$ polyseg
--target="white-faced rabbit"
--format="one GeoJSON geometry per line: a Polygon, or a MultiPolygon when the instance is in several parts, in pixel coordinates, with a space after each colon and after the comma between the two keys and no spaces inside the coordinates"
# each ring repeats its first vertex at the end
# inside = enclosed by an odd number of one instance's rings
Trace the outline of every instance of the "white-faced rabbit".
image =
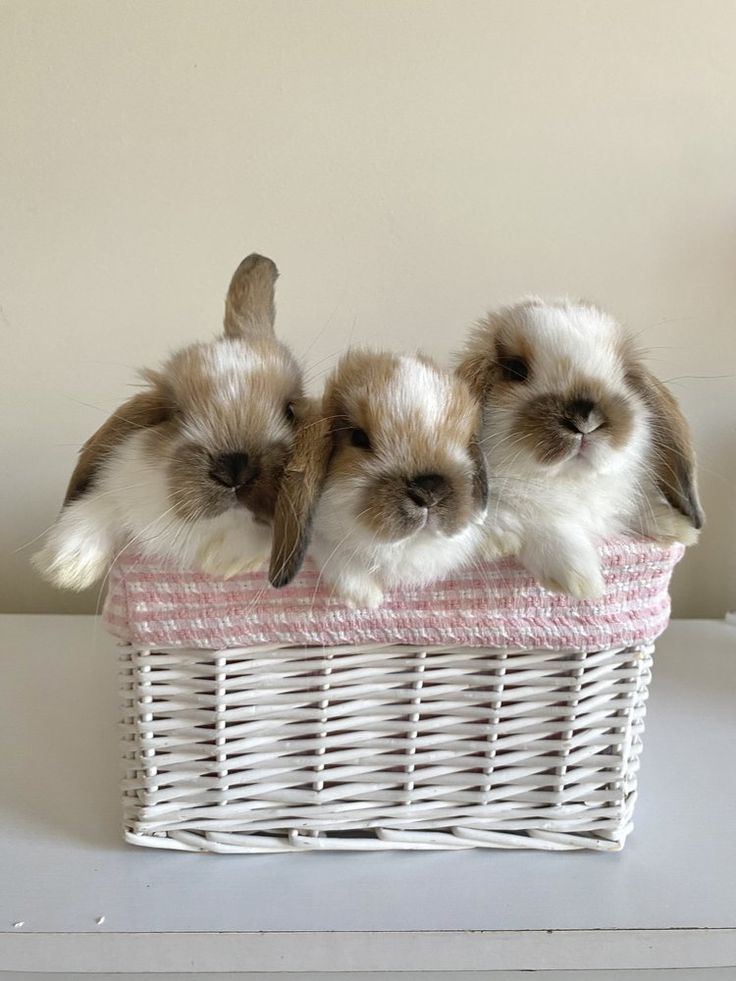
{"type": "Polygon", "coordinates": [[[59,588],[84,589],[103,577],[119,550],[126,547],[217,576],[229,576],[260,566],[270,550],[271,525],[278,485],[295,433],[294,403],[302,394],[301,370],[288,350],[274,335],[274,286],[278,273],[272,260],[253,254],[242,261],[232,278],[226,300],[224,337],[209,343],[195,344],[174,354],[159,371],[143,371],[147,388],[124,403],[83,446],[59,517],[33,561],[41,573],[59,588]]]}
{"type": "Polygon", "coordinates": [[[549,302],[532,298],[492,314],[474,330],[458,370],[484,405],[483,446],[491,476],[485,556],[515,555],[545,587],[581,598],[596,598],[604,589],[598,551],[599,542],[622,533],[640,533],[665,542],[693,543],[704,520],[696,488],[695,459],[688,427],[673,397],[642,363],[630,337],[615,320],[590,304],[565,301],[549,302]]]}
{"type": "Polygon", "coordinates": [[[301,423],[292,457],[287,467],[276,509],[270,579],[275,586],[286,585],[299,570],[311,537],[310,553],[335,592],[353,606],[372,608],[380,605],[385,588],[431,582],[470,560],[482,536],[487,494],[485,465],[478,441],[481,418],[480,407],[463,381],[425,358],[357,350],[345,354],[326,384],[322,400],[301,423]]]}

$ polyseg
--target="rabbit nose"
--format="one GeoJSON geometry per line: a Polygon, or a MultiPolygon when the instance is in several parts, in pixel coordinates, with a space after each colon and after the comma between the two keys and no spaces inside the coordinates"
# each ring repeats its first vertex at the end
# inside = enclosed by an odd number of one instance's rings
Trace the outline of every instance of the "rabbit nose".
{"type": "Polygon", "coordinates": [[[591,399],[579,398],[571,401],[565,406],[561,420],[563,427],[574,433],[585,435],[592,433],[603,424],[603,419],[595,403],[591,399]]]}
{"type": "Polygon", "coordinates": [[[246,453],[240,452],[233,452],[222,454],[216,458],[210,471],[211,478],[216,482],[226,487],[236,489],[249,483],[258,476],[259,471],[257,466],[253,464],[246,453]]]}
{"type": "Polygon", "coordinates": [[[407,482],[407,495],[414,503],[421,507],[431,507],[439,503],[447,497],[450,489],[447,481],[441,474],[419,474],[407,482]]]}

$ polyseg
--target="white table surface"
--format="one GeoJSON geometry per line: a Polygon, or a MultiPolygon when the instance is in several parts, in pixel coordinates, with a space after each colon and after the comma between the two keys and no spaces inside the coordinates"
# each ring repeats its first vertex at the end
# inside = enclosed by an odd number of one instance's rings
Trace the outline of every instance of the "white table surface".
{"type": "Polygon", "coordinates": [[[634,831],[622,853],[494,851],[411,853],[327,853],[265,856],[194,854],[143,849],[122,843],[118,792],[116,646],[92,617],[0,616],[0,971],[340,971],[726,967],[736,962],[736,629],[714,621],[675,621],[657,646],[634,831]]]}

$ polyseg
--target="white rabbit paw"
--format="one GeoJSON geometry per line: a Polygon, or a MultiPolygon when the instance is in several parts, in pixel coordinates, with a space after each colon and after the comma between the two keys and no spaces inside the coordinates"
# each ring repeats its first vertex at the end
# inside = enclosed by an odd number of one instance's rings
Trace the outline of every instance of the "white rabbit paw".
{"type": "Polygon", "coordinates": [[[78,540],[73,542],[66,542],[63,546],[48,545],[33,556],[32,563],[39,573],[48,581],[59,588],[80,591],[86,589],[106,575],[111,557],[109,550],[90,540],[78,540]]]}
{"type": "Polygon", "coordinates": [[[518,555],[521,548],[521,540],[515,532],[499,528],[485,529],[483,540],[479,548],[479,558],[491,561],[518,555]]]}
{"type": "Polygon", "coordinates": [[[605,583],[599,564],[586,566],[578,565],[577,567],[560,565],[557,569],[549,569],[538,577],[541,584],[544,588],[552,592],[566,594],[580,600],[591,600],[601,597],[605,591],[605,583]]]}
{"type": "Polygon", "coordinates": [[[342,579],[336,591],[350,609],[375,609],[381,606],[384,598],[383,592],[379,585],[372,580],[363,578],[357,579],[342,579]]]}
{"type": "Polygon", "coordinates": [[[644,534],[658,542],[664,544],[680,543],[686,546],[694,545],[698,541],[699,532],[684,515],[668,505],[663,504],[652,507],[650,513],[644,522],[642,530],[644,534]]]}
{"type": "Polygon", "coordinates": [[[268,556],[268,549],[253,553],[253,542],[249,543],[249,548],[244,547],[243,543],[237,536],[220,533],[207,541],[201,546],[197,556],[197,562],[200,569],[208,575],[215,578],[228,579],[257,570],[263,567],[268,556]]]}

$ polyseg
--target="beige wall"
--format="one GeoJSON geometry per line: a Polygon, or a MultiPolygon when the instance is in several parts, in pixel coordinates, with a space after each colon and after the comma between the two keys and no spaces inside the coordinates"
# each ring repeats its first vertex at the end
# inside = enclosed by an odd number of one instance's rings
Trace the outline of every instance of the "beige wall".
{"type": "Polygon", "coordinates": [[[656,371],[671,383],[693,421],[703,465],[702,487],[710,521],[701,543],[678,570],[674,592],[679,615],[718,616],[736,603],[736,443],[736,4],[730,0],[315,0],[115,0],[1,0],[0,5],[0,336],[2,343],[0,609],[7,611],[93,610],[97,595],[70,596],[45,588],[28,567],[28,542],[53,520],[78,445],[126,395],[135,365],[156,363],[170,348],[217,331],[226,281],[241,255],[256,248],[275,257],[281,268],[279,318],[282,333],[304,358],[315,384],[343,345],[354,339],[426,349],[443,357],[459,344],[466,326],[491,305],[529,291],[588,295],[640,330],[656,371]]]}

